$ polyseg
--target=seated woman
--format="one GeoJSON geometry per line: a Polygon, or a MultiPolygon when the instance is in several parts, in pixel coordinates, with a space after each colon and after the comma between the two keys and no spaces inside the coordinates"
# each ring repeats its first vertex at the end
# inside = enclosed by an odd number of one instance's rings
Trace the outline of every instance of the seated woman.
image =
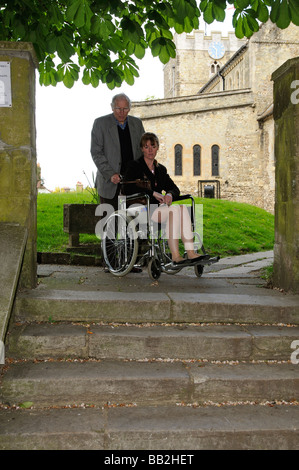
{"type": "Polygon", "coordinates": [[[188,260],[194,262],[202,258],[198,254],[194,252],[193,235],[190,217],[186,205],[172,205],[172,201],[180,194],[180,191],[168,174],[166,167],[158,163],[155,158],[159,148],[159,141],[157,136],[152,133],[146,133],[142,136],[140,144],[143,154],[138,160],[131,161],[128,165],[124,176],[124,180],[129,181],[140,179],[147,179],[150,181],[151,189],[142,189],[133,183],[124,185],[123,191],[126,195],[142,192],[147,193],[150,197],[151,204],[161,204],[154,211],[151,218],[153,222],[160,223],[166,223],[166,235],[174,264],[182,264],[187,261],[179,255],[179,239],[181,238],[188,256],[188,260]],[[161,193],[165,191],[165,196],[161,193]]]}

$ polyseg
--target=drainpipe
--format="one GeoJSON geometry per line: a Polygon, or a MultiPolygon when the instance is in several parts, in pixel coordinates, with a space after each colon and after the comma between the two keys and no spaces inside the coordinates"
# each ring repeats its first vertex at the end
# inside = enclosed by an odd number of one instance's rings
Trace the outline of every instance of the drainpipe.
{"type": "Polygon", "coordinates": [[[225,78],[219,70],[217,74],[217,75],[222,78],[222,81],[223,91],[225,91],[225,78]]]}

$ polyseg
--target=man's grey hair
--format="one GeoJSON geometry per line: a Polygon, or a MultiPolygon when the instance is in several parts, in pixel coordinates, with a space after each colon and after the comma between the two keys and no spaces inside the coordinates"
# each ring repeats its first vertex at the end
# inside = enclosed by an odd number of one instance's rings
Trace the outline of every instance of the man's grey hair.
{"type": "Polygon", "coordinates": [[[129,97],[127,95],[123,93],[120,93],[113,96],[111,104],[112,109],[116,108],[115,107],[115,103],[117,100],[124,99],[128,102],[128,106],[130,110],[131,106],[131,101],[129,97]]]}

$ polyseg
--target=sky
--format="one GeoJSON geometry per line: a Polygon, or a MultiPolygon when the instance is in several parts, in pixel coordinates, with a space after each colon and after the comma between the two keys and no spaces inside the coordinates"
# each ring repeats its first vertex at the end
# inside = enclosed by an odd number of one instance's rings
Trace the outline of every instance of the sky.
{"type": "MultiPolygon", "coordinates": [[[[85,187],[92,183],[96,173],[96,169],[90,154],[90,148],[91,130],[95,119],[100,116],[111,113],[111,100],[114,95],[121,92],[126,93],[132,101],[142,101],[151,96],[158,98],[164,98],[163,65],[157,57],[153,58],[149,50],[141,61],[135,60],[139,66],[139,77],[135,81],[134,85],[130,86],[124,83],[122,87],[109,90],[106,85],[100,85],[96,88],[84,85],[80,80],[74,84],[73,89],[67,89],[61,82],[55,87],[51,86],[47,87],[38,85],[38,72],[36,78],[36,104],[37,162],[41,167],[41,174],[46,188],[53,191],[57,188],[69,187],[74,190],[78,181],[85,187]]],[[[231,23],[231,15],[227,15],[227,19],[223,24],[215,22],[207,27],[207,34],[212,30],[225,32],[233,30],[231,23]]],[[[202,22],[199,29],[205,30],[202,22]]]]}

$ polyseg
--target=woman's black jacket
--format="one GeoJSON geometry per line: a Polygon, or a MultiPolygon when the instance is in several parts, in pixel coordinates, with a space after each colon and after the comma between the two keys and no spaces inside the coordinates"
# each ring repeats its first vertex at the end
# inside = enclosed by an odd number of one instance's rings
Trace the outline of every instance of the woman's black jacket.
{"type": "Polygon", "coordinates": [[[180,191],[168,174],[165,166],[155,161],[155,173],[153,174],[149,169],[145,161],[143,156],[138,159],[130,162],[127,167],[124,177],[124,181],[133,181],[137,179],[145,180],[146,179],[150,181],[151,189],[142,188],[142,189],[135,184],[124,184],[122,187],[122,194],[129,195],[137,193],[147,193],[150,197],[150,202],[157,204],[157,200],[153,196],[154,191],[160,193],[164,192],[172,194],[173,200],[180,195],[180,191]]]}

